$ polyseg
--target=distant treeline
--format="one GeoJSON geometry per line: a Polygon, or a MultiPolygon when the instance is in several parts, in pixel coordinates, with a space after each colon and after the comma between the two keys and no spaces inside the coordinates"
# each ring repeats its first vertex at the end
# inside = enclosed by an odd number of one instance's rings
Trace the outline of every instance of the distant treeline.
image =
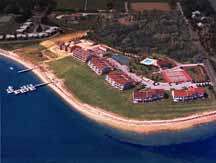
{"type": "Polygon", "coordinates": [[[32,12],[33,9],[41,11],[45,9],[52,9],[56,7],[56,1],[54,0],[0,0],[0,14],[9,13],[19,14],[25,16],[29,16],[33,13],[32,12]]]}
{"type": "MultiPolygon", "coordinates": [[[[211,4],[208,0],[181,0],[181,3],[186,17],[190,19],[191,19],[192,13],[192,12],[197,10],[201,11],[204,15],[205,16],[211,17],[212,19],[210,23],[209,29],[208,30],[209,34],[205,35],[202,35],[201,41],[203,45],[209,53],[211,55],[216,56],[216,12],[211,4]],[[210,42],[210,47],[208,46],[207,45],[208,42],[210,42]],[[205,38],[205,37],[207,37],[206,41],[205,38]]],[[[204,31],[199,31],[199,34],[203,32],[204,31]]],[[[205,30],[206,32],[206,29],[205,30]]]]}
{"type": "Polygon", "coordinates": [[[216,14],[212,6],[208,0],[181,0],[181,3],[183,7],[184,12],[186,16],[186,17],[190,18],[192,14],[192,11],[198,10],[202,12],[206,16],[211,16],[216,14]]]}

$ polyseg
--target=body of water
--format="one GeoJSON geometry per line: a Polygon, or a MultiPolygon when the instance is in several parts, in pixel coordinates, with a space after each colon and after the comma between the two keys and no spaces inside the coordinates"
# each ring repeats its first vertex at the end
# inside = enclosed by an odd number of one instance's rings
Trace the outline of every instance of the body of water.
{"type": "Polygon", "coordinates": [[[194,128],[182,131],[174,132],[161,132],[156,134],[144,135],[120,131],[94,122],[86,118],[70,108],[63,100],[47,87],[43,87],[34,92],[23,95],[16,96],[7,94],[5,90],[9,85],[16,87],[31,83],[36,84],[41,82],[31,73],[17,74],[17,71],[22,69],[23,67],[7,59],[0,57],[0,96],[1,118],[1,161],[4,163],[92,163],[109,163],[113,162],[120,163],[136,163],[140,162],[151,163],[216,163],[216,124],[214,123],[204,125],[194,128]]]}

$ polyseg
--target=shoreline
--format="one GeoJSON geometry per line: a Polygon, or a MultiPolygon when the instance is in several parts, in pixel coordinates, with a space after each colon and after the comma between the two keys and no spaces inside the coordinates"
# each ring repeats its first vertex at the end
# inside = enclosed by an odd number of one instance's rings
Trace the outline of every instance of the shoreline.
{"type": "MultiPolygon", "coordinates": [[[[150,133],[164,131],[174,131],[181,130],[204,124],[211,122],[216,122],[216,111],[206,112],[185,117],[167,120],[142,120],[128,119],[124,117],[121,117],[115,114],[105,111],[102,109],[97,107],[91,106],[82,102],[74,96],[72,92],[68,90],[61,79],[58,79],[52,71],[43,66],[42,68],[36,69],[32,71],[38,78],[44,82],[49,82],[55,79],[62,82],[51,83],[53,84],[47,85],[52,89],[66,102],[71,106],[71,109],[74,109],[85,116],[99,123],[101,123],[111,127],[131,132],[144,133],[150,133]]],[[[25,60],[16,54],[12,52],[5,51],[0,49],[0,55],[12,60],[23,65],[29,69],[35,66],[29,61],[25,60]]]]}

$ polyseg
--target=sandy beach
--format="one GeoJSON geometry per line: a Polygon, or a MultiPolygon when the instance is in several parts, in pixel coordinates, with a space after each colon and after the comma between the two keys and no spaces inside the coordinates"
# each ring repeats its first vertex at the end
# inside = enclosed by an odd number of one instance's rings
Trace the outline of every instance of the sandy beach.
{"type": "MultiPolygon", "coordinates": [[[[97,107],[91,106],[82,102],[73,95],[73,93],[68,90],[61,79],[58,79],[53,72],[49,70],[44,66],[42,64],[41,68],[35,69],[34,68],[33,73],[39,77],[43,82],[58,81],[48,85],[51,88],[69,104],[70,104],[71,108],[78,111],[89,118],[94,120],[100,123],[116,128],[128,131],[142,133],[149,133],[167,130],[171,130],[172,131],[185,129],[193,127],[197,125],[203,124],[211,122],[216,121],[216,111],[208,112],[203,113],[181,118],[166,120],[151,120],[153,121],[142,120],[128,119],[124,117],[121,117],[112,113],[107,112],[102,109],[97,107]]],[[[29,62],[25,60],[14,53],[6,51],[0,49],[0,55],[6,57],[15,61],[23,65],[28,68],[36,66],[29,62]]]]}

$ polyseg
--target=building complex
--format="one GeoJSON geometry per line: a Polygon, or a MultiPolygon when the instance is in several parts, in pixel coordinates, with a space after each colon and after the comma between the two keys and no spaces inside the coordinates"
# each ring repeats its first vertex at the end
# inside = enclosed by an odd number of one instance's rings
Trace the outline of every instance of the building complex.
{"type": "Polygon", "coordinates": [[[200,99],[204,98],[205,91],[204,88],[189,88],[185,90],[173,90],[172,93],[172,97],[174,102],[179,102],[183,101],[181,102],[192,100],[200,99]]]}
{"type": "Polygon", "coordinates": [[[114,69],[112,65],[110,64],[109,63],[107,60],[100,58],[96,57],[92,57],[91,60],[88,61],[88,66],[98,75],[102,75],[107,73],[113,70],[114,69]]]}
{"type": "Polygon", "coordinates": [[[105,79],[111,86],[120,90],[126,90],[134,86],[134,81],[132,79],[122,72],[109,72],[111,73],[107,74],[105,79]]]}
{"type": "Polygon", "coordinates": [[[143,91],[134,91],[133,94],[133,103],[140,103],[151,102],[163,99],[164,98],[164,94],[165,94],[164,90],[160,89],[149,89],[151,90],[143,91]]]}
{"type": "MultiPolygon", "coordinates": [[[[136,74],[130,75],[128,67],[115,60],[105,55],[109,52],[105,45],[97,44],[95,42],[87,40],[76,40],[74,41],[62,42],[58,42],[57,46],[61,50],[66,52],[76,59],[87,64],[90,68],[92,70],[98,75],[102,75],[106,74],[105,79],[111,86],[122,91],[129,89],[136,85],[138,83],[140,83],[140,78],[136,74]],[[118,71],[113,71],[116,69],[118,71]]],[[[155,60],[148,58],[144,59],[146,60],[141,61],[141,64],[158,66],[162,69],[161,73],[163,77],[167,83],[174,83],[191,82],[192,78],[187,74],[185,70],[181,69],[170,69],[174,64],[170,61],[165,59],[155,60]]],[[[164,98],[165,92],[163,89],[158,89],[154,88],[149,90],[144,91],[133,91],[133,103],[143,103],[156,101],[164,98]]],[[[189,88],[186,90],[174,90],[171,92],[173,101],[178,102],[192,100],[200,99],[204,97],[205,90],[202,88],[189,88]]]]}

